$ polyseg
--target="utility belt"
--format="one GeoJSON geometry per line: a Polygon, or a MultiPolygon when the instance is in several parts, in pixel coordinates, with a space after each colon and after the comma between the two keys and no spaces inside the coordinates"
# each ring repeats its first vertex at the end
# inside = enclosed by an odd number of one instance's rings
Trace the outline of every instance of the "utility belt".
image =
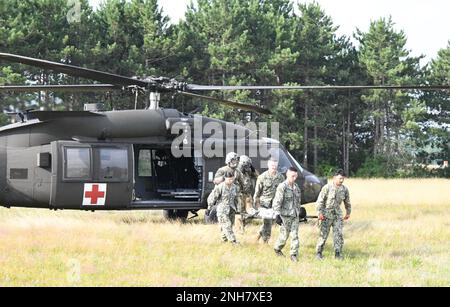
{"type": "Polygon", "coordinates": [[[261,207],[267,209],[271,209],[272,207],[272,203],[264,203],[266,204],[261,203],[260,206],[261,207]]]}

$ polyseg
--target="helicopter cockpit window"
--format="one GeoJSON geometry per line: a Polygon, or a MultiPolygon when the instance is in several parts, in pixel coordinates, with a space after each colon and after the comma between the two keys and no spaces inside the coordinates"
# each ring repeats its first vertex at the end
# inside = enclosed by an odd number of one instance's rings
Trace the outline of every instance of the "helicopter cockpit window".
{"type": "Polygon", "coordinates": [[[279,152],[279,163],[278,168],[281,173],[285,173],[288,169],[288,168],[292,166],[292,165],[284,151],[280,149],[279,152]]]}
{"type": "Polygon", "coordinates": [[[303,172],[303,168],[297,160],[288,152],[287,152],[289,156],[294,163],[296,165],[294,165],[302,174],[303,172]]]}
{"type": "Polygon", "coordinates": [[[72,179],[87,179],[91,178],[91,169],[90,148],[78,148],[72,147],[70,148],[65,148],[65,159],[66,163],[65,166],[65,177],[72,179]]]}
{"type": "Polygon", "coordinates": [[[123,148],[99,148],[100,163],[99,168],[99,179],[102,180],[126,181],[128,178],[128,153],[127,149],[123,148]]]}
{"type": "Polygon", "coordinates": [[[141,149],[140,151],[139,149],[138,166],[138,176],[141,177],[151,177],[152,175],[152,151],[149,149],[141,149]]]}

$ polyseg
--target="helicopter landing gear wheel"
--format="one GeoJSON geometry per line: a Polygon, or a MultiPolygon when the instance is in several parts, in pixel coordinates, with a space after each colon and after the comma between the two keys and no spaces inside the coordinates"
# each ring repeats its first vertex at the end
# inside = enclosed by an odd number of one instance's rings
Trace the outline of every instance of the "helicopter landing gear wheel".
{"type": "Polygon", "coordinates": [[[186,221],[189,211],[190,210],[181,210],[175,209],[171,209],[169,210],[163,210],[163,214],[164,218],[170,221],[174,221],[178,220],[183,222],[186,221]]]}

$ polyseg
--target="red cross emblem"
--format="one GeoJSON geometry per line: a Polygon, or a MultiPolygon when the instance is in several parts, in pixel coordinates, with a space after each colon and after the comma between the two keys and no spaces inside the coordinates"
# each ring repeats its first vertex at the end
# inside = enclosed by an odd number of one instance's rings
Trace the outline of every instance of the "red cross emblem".
{"type": "Polygon", "coordinates": [[[83,201],[83,206],[103,206],[105,205],[106,195],[107,184],[94,183],[94,184],[90,183],[86,183],[84,186],[83,201]]]}

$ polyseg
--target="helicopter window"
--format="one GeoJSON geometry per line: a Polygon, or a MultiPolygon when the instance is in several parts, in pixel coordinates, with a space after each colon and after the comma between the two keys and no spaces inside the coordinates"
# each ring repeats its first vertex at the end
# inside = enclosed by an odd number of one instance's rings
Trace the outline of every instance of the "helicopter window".
{"type": "Polygon", "coordinates": [[[121,148],[99,148],[100,163],[99,172],[99,180],[128,180],[128,153],[127,149],[121,148]]]}
{"type": "Polygon", "coordinates": [[[90,173],[91,168],[90,149],[88,148],[79,148],[71,147],[69,148],[65,148],[65,157],[66,161],[65,176],[66,178],[89,179],[91,172],[90,173]]]}
{"type": "Polygon", "coordinates": [[[153,152],[149,149],[142,149],[139,151],[138,166],[138,176],[141,177],[151,177],[152,175],[152,157],[151,152],[153,152]]]}
{"type": "Polygon", "coordinates": [[[297,160],[287,151],[288,154],[291,159],[294,163],[297,169],[302,173],[303,173],[303,168],[297,160]]]}
{"type": "Polygon", "coordinates": [[[285,173],[288,169],[288,168],[292,166],[292,165],[283,149],[280,149],[279,152],[279,170],[281,173],[285,173]]]}
{"type": "Polygon", "coordinates": [[[11,168],[10,171],[10,179],[28,179],[28,169],[11,168]]]}

